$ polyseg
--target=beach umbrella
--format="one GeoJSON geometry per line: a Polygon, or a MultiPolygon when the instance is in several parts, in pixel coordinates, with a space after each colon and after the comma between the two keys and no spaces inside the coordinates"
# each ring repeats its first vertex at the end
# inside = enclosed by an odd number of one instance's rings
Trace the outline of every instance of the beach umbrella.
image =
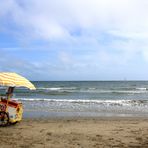
{"type": "Polygon", "coordinates": [[[7,72],[0,72],[0,84],[1,86],[16,87],[25,87],[31,90],[35,90],[36,89],[35,87],[30,81],[23,77],[15,73],[7,72]]]}

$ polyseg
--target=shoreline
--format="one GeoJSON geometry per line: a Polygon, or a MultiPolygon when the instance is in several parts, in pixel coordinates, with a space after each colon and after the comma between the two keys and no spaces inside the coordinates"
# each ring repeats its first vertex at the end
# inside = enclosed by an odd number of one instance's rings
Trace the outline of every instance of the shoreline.
{"type": "Polygon", "coordinates": [[[49,119],[60,118],[148,118],[148,114],[146,113],[137,113],[133,114],[127,113],[121,112],[123,113],[115,113],[107,112],[109,113],[97,112],[62,112],[50,111],[52,112],[48,111],[25,111],[23,114],[23,118],[27,118],[29,119],[34,118],[32,119],[41,118],[45,118],[49,119]]]}
{"type": "Polygon", "coordinates": [[[23,121],[32,120],[36,121],[37,120],[48,120],[46,121],[51,120],[108,120],[112,121],[113,120],[118,120],[116,121],[121,120],[121,121],[124,120],[126,121],[131,120],[148,120],[148,116],[135,116],[137,117],[133,116],[128,116],[130,117],[125,116],[121,117],[123,116],[70,116],[72,117],[68,116],[54,116],[56,117],[51,116],[51,117],[49,116],[47,117],[23,117],[23,119],[20,123],[23,121]]]}
{"type": "Polygon", "coordinates": [[[92,117],[86,118],[81,117],[71,118],[64,118],[25,118],[19,123],[15,125],[7,127],[0,128],[0,139],[1,143],[0,146],[6,148],[18,147],[37,148],[44,148],[48,147],[53,148],[76,148],[74,147],[80,148],[84,147],[87,148],[94,147],[92,148],[115,147],[126,147],[124,148],[131,147],[148,147],[148,118],[140,117],[131,117],[102,117],[97,118],[92,117]]]}

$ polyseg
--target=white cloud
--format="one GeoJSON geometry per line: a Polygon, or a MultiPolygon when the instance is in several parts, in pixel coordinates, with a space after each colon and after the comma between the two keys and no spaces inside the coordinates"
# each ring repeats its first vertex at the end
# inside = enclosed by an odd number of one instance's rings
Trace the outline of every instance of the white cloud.
{"type": "MultiPolygon", "coordinates": [[[[18,39],[19,41],[23,40],[22,44],[26,43],[21,50],[24,50],[26,46],[32,46],[29,48],[33,48],[32,42],[37,40],[42,41],[47,43],[44,49],[48,50],[53,48],[60,51],[56,58],[68,67],[68,69],[79,69],[80,71],[92,67],[92,69],[106,67],[113,65],[119,66],[128,66],[130,62],[134,65],[135,60],[148,62],[148,22],[147,16],[148,12],[148,0],[76,0],[72,1],[68,0],[28,0],[0,0],[0,31],[4,31],[7,30],[7,34],[11,31],[11,36],[18,39]],[[51,42],[57,46],[52,46],[51,42]]],[[[47,66],[60,71],[60,66],[52,63],[47,66]]],[[[41,65],[37,68],[40,69],[45,66],[41,65]]],[[[35,67],[37,65],[31,65],[35,67]]]]}
{"type": "Polygon", "coordinates": [[[26,28],[24,29],[29,29],[30,33],[38,35],[42,38],[49,39],[56,37],[58,38],[67,37],[70,33],[70,31],[77,27],[82,29],[88,29],[92,30],[101,31],[112,31],[113,29],[114,34],[118,35],[128,37],[138,36],[139,33],[143,38],[143,33],[145,36],[148,31],[148,24],[147,15],[148,11],[147,6],[148,8],[148,2],[145,0],[110,0],[112,1],[104,0],[78,0],[72,1],[66,0],[56,1],[58,0],[53,1],[45,0],[40,1],[38,0],[29,0],[31,1],[22,0],[20,5],[20,1],[14,0],[9,0],[7,1],[1,0],[0,10],[0,16],[5,17],[6,15],[10,15],[11,19],[16,22],[17,25],[26,28]]]}

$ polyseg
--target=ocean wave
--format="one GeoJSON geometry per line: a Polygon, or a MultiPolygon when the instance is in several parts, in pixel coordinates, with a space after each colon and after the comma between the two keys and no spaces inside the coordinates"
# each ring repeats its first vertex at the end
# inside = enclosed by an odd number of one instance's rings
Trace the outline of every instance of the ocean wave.
{"type": "Polygon", "coordinates": [[[112,89],[100,89],[93,87],[86,88],[70,87],[50,87],[48,88],[44,87],[40,87],[36,89],[38,90],[36,91],[40,91],[45,90],[45,94],[47,90],[47,92],[52,92],[53,92],[53,91],[58,93],[61,92],[68,92],[66,93],[74,92],[89,93],[110,93],[125,94],[137,94],[144,93],[148,93],[147,88],[140,88],[130,89],[130,88],[125,90],[123,89],[124,90],[112,89]]]}
{"type": "Polygon", "coordinates": [[[144,91],[148,89],[144,87],[135,88],[138,90],[143,90],[144,91]]]}
{"type": "Polygon", "coordinates": [[[19,98],[15,99],[15,100],[27,102],[45,102],[60,103],[71,103],[86,104],[94,104],[107,105],[122,106],[130,106],[139,105],[137,106],[142,105],[147,105],[148,107],[148,100],[98,100],[84,99],[86,100],[80,99],[49,99],[43,98],[45,99],[39,98],[19,98]]]}
{"type": "MultiPolygon", "coordinates": [[[[94,87],[82,87],[84,88],[80,87],[37,87],[37,90],[33,91],[35,93],[42,93],[44,94],[52,92],[56,93],[57,91],[57,95],[59,93],[74,93],[72,92],[77,93],[77,92],[84,93],[90,93],[105,94],[105,93],[108,94],[141,94],[148,93],[148,89],[146,87],[142,87],[126,88],[112,88],[106,89],[94,87]]],[[[15,93],[21,93],[23,91],[24,94],[29,92],[32,93],[26,88],[24,88],[20,87],[15,90],[15,93]]],[[[5,87],[0,87],[0,91],[1,90],[5,89],[5,87]]]]}
{"type": "Polygon", "coordinates": [[[148,93],[148,91],[136,90],[127,90],[129,91],[125,90],[127,91],[123,90],[121,91],[112,91],[112,93],[116,93],[127,94],[135,94],[148,93]]]}
{"type": "Polygon", "coordinates": [[[53,90],[51,91],[61,90],[63,88],[57,87],[48,88],[44,87],[40,87],[36,89],[39,90],[53,90]]]}
{"type": "Polygon", "coordinates": [[[88,93],[86,92],[91,93],[101,93],[99,94],[103,93],[101,94],[106,93],[109,94],[107,93],[120,94],[137,94],[148,93],[148,91],[146,90],[141,90],[143,89],[139,90],[100,90],[94,89],[96,90],[93,89],[91,90],[80,90],[80,92],[82,92],[86,93],[84,92],[88,93]]]}
{"type": "Polygon", "coordinates": [[[74,90],[78,88],[74,87],[38,87],[37,90],[49,90],[53,91],[64,90],[74,90]]]}

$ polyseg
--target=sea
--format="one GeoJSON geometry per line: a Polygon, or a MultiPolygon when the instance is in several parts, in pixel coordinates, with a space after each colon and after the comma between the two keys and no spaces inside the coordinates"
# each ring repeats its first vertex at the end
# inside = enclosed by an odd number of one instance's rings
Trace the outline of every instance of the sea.
{"type": "MultiPolygon", "coordinates": [[[[13,99],[23,103],[24,112],[23,114],[24,118],[39,118],[49,117],[54,118],[61,117],[59,118],[70,117],[148,117],[148,81],[33,81],[33,83],[37,89],[35,90],[29,90],[25,88],[15,88],[13,99]]],[[[0,94],[5,93],[5,87],[0,87],[0,94]]]]}

